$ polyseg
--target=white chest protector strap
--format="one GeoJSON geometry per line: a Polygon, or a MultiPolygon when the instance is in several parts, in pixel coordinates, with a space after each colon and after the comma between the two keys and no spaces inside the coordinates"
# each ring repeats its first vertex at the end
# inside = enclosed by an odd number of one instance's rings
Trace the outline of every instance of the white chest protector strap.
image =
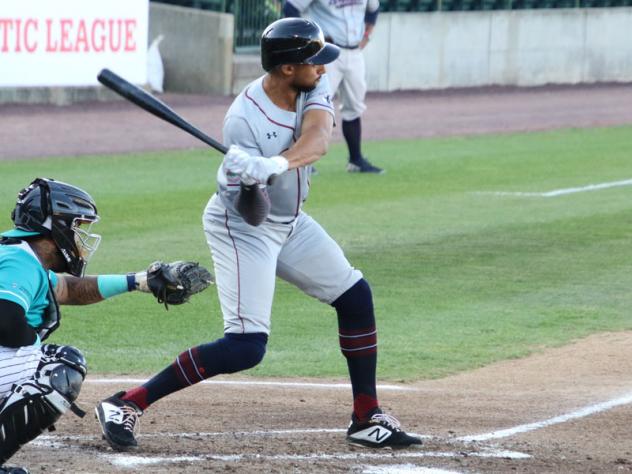
{"type": "Polygon", "coordinates": [[[49,304],[44,312],[42,324],[37,329],[41,341],[43,341],[55,330],[60,326],[61,315],[52,284],[49,278],[48,298],[49,304]]]}

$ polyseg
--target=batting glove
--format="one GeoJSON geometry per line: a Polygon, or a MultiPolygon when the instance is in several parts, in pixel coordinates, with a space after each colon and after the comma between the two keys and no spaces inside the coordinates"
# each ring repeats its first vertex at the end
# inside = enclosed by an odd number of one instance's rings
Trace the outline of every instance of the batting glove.
{"type": "Polygon", "coordinates": [[[288,160],[282,156],[273,156],[268,158],[264,157],[253,157],[247,162],[245,170],[241,174],[241,178],[243,182],[254,180],[258,183],[263,184],[268,183],[270,177],[273,176],[279,175],[287,171],[289,164],[288,160]]]}
{"type": "Polygon", "coordinates": [[[228,151],[224,156],[223,164],[224,170],[226,174],[241,175],[245,171],[247,162],[253,157],[236,145],[231,145],[228,151]]]}

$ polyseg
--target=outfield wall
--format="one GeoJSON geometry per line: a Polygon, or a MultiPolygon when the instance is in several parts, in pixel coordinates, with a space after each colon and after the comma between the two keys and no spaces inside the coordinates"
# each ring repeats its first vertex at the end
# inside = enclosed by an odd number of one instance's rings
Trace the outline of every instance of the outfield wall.
{"type": "Polygon", "coordinates": [[[149,42],[162,33],[164,38],[159,47],[164,66],[164,89],[170,92],[197,93],[218,93],[226,95],[231,93],[233,58],[233,45],[234,15],[212,12],[151,2],[150,6],[149,21],[149,42]]]}
{"type": "Polygon", "coordinates": [[[534,86],[553,83],[564,84],[603,82],[632,82],[632,8],[605,8],[601,9],[566,9],[470,12],[396,13],[380,14],[370,43],[365,50],[369,91],[384,91],[503,85],[534,86]]]}
{"type": "MultiPolygon", "coordinates": [[[[416,90],[497,85],[533,86],[547,84],[570,84],[600,82],[632,82],[632,8],[608,8],[604,9],[567,9],[469,12],[381,13],[371,41],[366,49],[368,87],[370,91],[416,90]]],[[[229,95],[239,92],[242,86],[262,73],[256,57],[233,56],[233,15],[172,6],[151,2],[149,13],[149,42],[160,34],[165,36],[160,48],[165,70],[165,91],[182,92],[229,95]]],[[[61,104],[98,99],[110,100],[114,95],[100,87],[62,87],[56,86],[28,87],[17,84],[10,87],[0,87],[0,102],[45,102],[61,104]]]]}

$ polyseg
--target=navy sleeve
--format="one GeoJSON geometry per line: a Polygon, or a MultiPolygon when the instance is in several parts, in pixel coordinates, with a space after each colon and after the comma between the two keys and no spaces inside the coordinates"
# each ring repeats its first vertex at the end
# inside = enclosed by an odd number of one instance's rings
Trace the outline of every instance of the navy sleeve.
{"type": "Polygon", "coordinates": [[[288,1],[287,0],[284,2],[283,9],[283,13],[285,17],[300,17],[301,15],[298,9],[288,1]]]}
{"type": "Polygon", "coordinates": [[[374,10],[376,11],[372,12],[367,11],[365,14],[365,23],[375,25],[376,23],[379,10],[374,10]]]}
{"type": "Polygon", "coordinates": [[[19,305],[11,301],[0,299],[0,346],[15,348],[23,346],[28,346],[35,343],[37,339],[35,330],[28,325],[25,315],[24,309],[19,305]]]}

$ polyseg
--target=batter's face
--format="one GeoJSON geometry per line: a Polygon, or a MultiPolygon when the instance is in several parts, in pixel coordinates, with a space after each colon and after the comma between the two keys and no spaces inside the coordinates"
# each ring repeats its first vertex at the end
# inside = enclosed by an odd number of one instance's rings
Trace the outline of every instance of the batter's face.
{"type": "Polygon", "coordinates": [[[291,83],[291,87],[300,92],[309,92],[315,89],[321,77],[325,72],[325,65],[319,65],[299,64],[294,66],[294,75],[291,83]]]}

